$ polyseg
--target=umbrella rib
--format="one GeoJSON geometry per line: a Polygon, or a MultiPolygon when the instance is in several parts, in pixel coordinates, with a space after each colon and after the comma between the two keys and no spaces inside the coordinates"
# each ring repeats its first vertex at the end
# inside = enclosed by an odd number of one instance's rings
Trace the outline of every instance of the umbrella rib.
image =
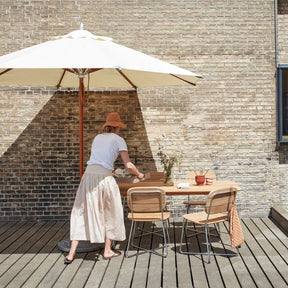
{"type": "Polygon", "coordinates": [[[65,68],[58,83],[56,87],[57,87],[57,90],[59,88],[63,79],[66,72],[66,70],[65,68]]]}
{"type": "MultiPolygon", "coordinates": [[[[192,85],[195,86],[197,85],[187,80],[181,78],[181,77],[174,75],[176,74],[171,74],[169,75],[173,76],[178,79],[182,81],[192,85]]],[[[196,75],[195,77],[197,77],[196,75]]]]}
{"type": "Polygon", "coordinates": [[[12,68],[8,68],[10,69],[7,69],[0,73],[0,76],[10,71],[11,69],[12,71],[12,68]]]}
{"type": "MultiPolygon", "coordinates": [[[[75,68],[71,69],[72,68],[66,68],[62,70],[64,71],[63,72],[59,81],[57,85],[57,87],[58,89],[61,85],[61,83],[64,77],[66,72],[68,72],[79,75],[79,70],[75,68]]],[[[104,68],[94,68],[92,69],[83,69],[83,73],[89,74],[97,71],[102,69],[104,68]]],[[[2,73],[8,72],[10,70],[12,69],[10,69],[6,71],[3,71],[0,75],[2,75],[2,73]]]]}
{"type": "Polygon", "coordinates": [[[123,79],[124,77],[126,81],[135,89],[137,89],[137,86],[123,73],[121,69],[117,68],[116,69],[123,77],[123,79]]]}
{"type": "Polygon", "coordinates": [[[88,74],[90,74],[97,71],[104,69],[102,68],[94,68],[92,69],[88,69],[87,72],[88,70],[88,74]]]}

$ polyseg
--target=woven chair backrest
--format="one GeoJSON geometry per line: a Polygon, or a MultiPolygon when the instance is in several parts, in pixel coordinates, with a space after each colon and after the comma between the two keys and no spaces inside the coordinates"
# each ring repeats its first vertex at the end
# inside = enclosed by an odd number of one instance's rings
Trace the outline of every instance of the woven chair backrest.
{"type": "Polygon", "coordinates": [[[229,212],[232,206],[235,202],[235,201],[237,190],[236,188],[230,187],[232,188],[227,188],[215,190],[210,192],[205,206],[205,210],[207,214],[213,214],[220,213],[229,212]]]}
{"type": "Polygon", "coordinates": [[[127,198],[128,208],[135,213],[143,213],[160,212],[164,209],[166,201],[165,191],[160,188],[156,187],[133,187],[135,188],[130,188],[127,193],[127,198]]]}

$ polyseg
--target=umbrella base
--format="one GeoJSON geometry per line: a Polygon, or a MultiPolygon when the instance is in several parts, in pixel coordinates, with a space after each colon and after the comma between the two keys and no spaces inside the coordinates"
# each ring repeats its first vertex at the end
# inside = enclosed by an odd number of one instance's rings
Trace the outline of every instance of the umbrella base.
{"type": "MultiPolygon", "coordinates": [[[[78,253],[82,253],[95,251],[104,248],[104,243],[91,243],[88,241],[79,241],[79,244],[76,251],[78,253]]],[[[68,238],[58,242],[57,246],[59,250],[65,252],[69,252],[71,245],[71,240],[68,238]]]]}

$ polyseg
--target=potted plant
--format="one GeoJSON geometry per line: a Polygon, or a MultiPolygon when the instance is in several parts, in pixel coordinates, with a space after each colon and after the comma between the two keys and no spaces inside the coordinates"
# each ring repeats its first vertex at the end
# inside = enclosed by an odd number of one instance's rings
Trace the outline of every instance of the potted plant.
{"type": "Polygon", "coordinates": [[[164,184],[168,186],[172,186],[174,185],[172,177],[172,173],[174,165],[178,163],[179,158],[178,155],[168,155],[166,152],[166,150],[160,142],[159,144],[157,156],[160,158],[160,162],[163,168],[164,176],[164,184]]]}

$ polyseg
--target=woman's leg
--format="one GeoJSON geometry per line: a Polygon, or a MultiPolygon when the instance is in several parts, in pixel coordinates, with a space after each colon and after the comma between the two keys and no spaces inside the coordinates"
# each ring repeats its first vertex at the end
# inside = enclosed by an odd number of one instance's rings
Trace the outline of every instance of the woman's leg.
{"type": "Polygon", "coordinates": [[[109,239],[110,238],[105,237],[105,245],[103,255],[104,258],[116,257],[116,256],[121,254],[121,253],[117,251],[118,252],[113,251],[111,247],[112,246],[113,240],[109,239]]]}
{"type": "Polygon", "coordinates": [[[69,253],[66,257],[66,259],[70,261],[73,260],[76,253],[76,250],[79,243],[79,240],[72,240],[71,243],[71,245],[69,253]]]}

